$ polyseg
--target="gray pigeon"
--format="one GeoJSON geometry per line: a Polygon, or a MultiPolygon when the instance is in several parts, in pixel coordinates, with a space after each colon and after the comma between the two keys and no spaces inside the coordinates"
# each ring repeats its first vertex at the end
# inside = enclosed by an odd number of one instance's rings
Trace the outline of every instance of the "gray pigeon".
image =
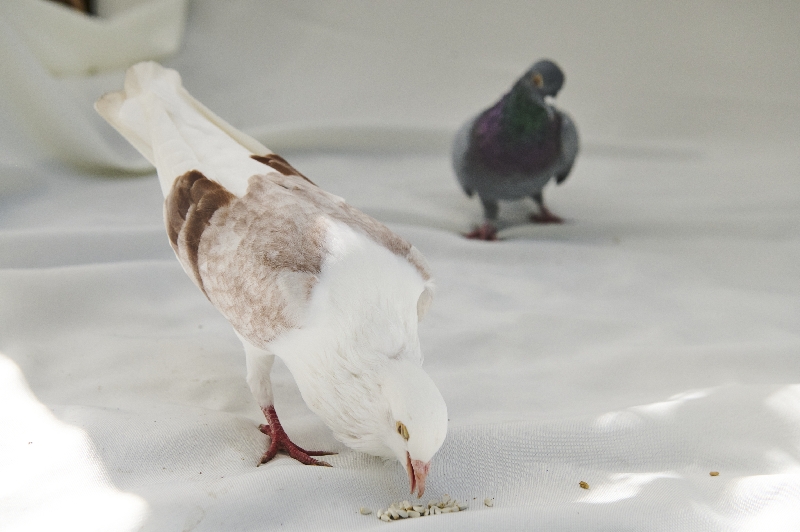
{"type": "Polygon", "coordinates": [[[540,213],[531,215],[531,221],[538,223],[563,223],[562,219],[552,213],[544,204],[542,193],[544,187],[554,176],[557,184],[561,184],[570,173],[579,148],[577,129],[569,116],[546,101],[545,96],[555,97],[564,82],[564,74],[556,64],[548,60],[541,60],[533,65],[498,102],[465,123],[455,135],[452,153],[452,163],[459,182],[468,196],[477,193],[483,205],[485,222],[466,236],[473,239],[497,240],[498,200],[513,200],[530,197],[537,203],[540,213]]]}

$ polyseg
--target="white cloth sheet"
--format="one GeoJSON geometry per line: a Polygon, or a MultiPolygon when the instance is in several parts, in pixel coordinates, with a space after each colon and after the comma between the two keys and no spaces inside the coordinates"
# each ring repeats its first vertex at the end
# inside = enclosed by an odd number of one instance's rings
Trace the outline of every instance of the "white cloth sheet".
{"type": "Polygon", "coordinates": [[[97,16],[87,16],[64,5],[46,0],[6,0],[0,4],[0,116],[5,126],[0,133],[0,145],[5,145],[5,164],[25,164],[37,159],[54,158],[88,171],[147,171],[148,166],[129,145],[110,134],[111,129],[92,109],[92,99],[97,93],[117,88],[119,77],[117,70],[137,61],[157,59],[174,53],[180,47],[186,15],[187,0],[94,0],[97,16]],[[13,149],[22,134],[37,144],[34,153],[21,156],[13,149]],[[96,74],[88,78],[80,76],[89,73],[96,74]]]}
{"type": "MultiPolygon", "coordinates": [[[[182,71],[186,88],[223,118],[257,136],[321,186],[388,224],[426,254],[437,281],[436,299],[420,330],[426,367],[448,403],[451,430],[434,462],[424,501],[446,493],[470,504],[467,512],[388,524],[357,512],[409,498],[403,467],[351,451],[337,442],[303,403],[291,376],[280,362],[273,371],[277,409],[288,433],[303,447],[336,450],[331,469],[303,466],[284,455],[257,469],[267,439],[256,428],[261,415],[246,386],[243,350],[229,326],[183,273],[166,240],[157,178],[125,173],[141,164],[100,121],[76,120],[76,136],[58,122],[80,157],[42,149],[48,116],[0,105],[0,485],[0,530],[160,531],[171,530],[363,530],[397,526],[415,530],[794,531],[800,527],[800,65],[800,3],[730,4],[726,2],[577,2],[279,2],[198,0],[190,4],[184,47],[164,64],[182,71]],[[502,204],[501,243],[468,242],[458,234],[480,221],[480,207],[460,192],[448,164],[447,139],[458,123],[492,102],[539,56],[558,60],[568,76],[556,103],[574,116],[584,148],[567,183],[544,191],[552,210],[570,220],[563,226],[537,227],[524,222],[532,203],[502,204]]],[[[121,71],[88,78],[52,79],[33,58],[6,57],[23,84],[53,95],[83,117],[98,94],[121,85],[121,71]]]]}

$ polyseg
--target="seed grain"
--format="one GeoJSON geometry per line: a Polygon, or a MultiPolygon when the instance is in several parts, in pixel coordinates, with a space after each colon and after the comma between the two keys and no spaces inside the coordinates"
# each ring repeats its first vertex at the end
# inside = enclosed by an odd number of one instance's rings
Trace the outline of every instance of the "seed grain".
{"type": "MultiPolygon", "coordinates": [[[[403,519],[423,517],[463,511],[469,507],[465,504],[460,504],[457,500],[452,498],[448,495],[444,495],[441,500],[430,500],[427,505],[417,504],[413,505],[407,501],[398,502],[390,504],[387,510],[379,509],[375,517],[386,522],[403,519]]],[[[362,507],[360,512],[365,515],[372,513],[370,509],[362,507]]]]}

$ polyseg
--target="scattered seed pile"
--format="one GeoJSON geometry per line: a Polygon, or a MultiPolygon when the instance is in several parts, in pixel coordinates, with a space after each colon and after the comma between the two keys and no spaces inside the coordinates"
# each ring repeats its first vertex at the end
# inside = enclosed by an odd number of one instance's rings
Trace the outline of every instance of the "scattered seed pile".
{"type": "Polygon", "coordinates": [[[427,505],[413,505],[407,501],[391,504],[387,510],[380,509],[377,513],[377,517],[383,521],[387,522],[401,519],[422,517],[463,511],[467,509],[467,505],[461,503],[445,494],[440,501],[433,500],[429,501],[427,505]]]}

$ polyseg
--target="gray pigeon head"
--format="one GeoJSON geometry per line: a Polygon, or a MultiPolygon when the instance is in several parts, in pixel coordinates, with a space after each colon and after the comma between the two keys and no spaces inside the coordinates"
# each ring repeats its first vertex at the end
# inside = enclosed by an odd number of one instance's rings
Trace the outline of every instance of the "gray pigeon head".
{"type": "Polygon", "coordinates": [[[555,97],[563,85],[565,77],[562,71],[554,62],[547,60],[541,60],[536,63],[523,75],[522,80],[524,82],[544,96],[548,96],[555,97]]]}

